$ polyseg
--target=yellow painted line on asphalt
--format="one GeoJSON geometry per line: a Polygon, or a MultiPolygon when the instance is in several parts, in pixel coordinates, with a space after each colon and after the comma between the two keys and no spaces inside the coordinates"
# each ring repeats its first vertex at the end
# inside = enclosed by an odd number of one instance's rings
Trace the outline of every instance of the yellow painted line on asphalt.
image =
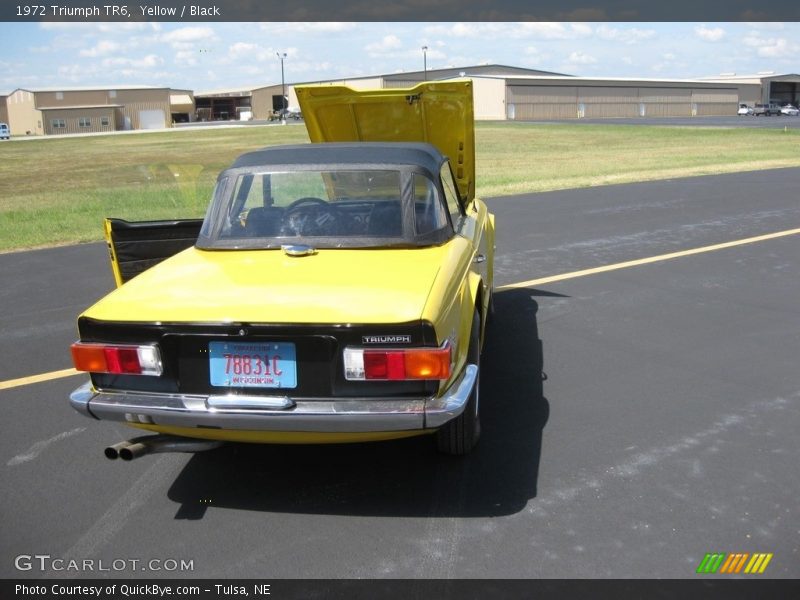
{"type": "Polygon", "coordinates": [[[658,262],[744,245],[800,234],[800,228],[797,228],[723,243],[686,250],[629,261],[583,270],[498,286],[495,290],[522,288],[530,287],[613,271],[658,262]]]}
{"type": "MultiPolygon", "coordinates": [[[[514,283],[496,287],[497,290],[531,287],[591,275],[632,267],[684,257],[783,237],[800,234],[800,228],[788,230],[742,239],[724,243],[681,251],[578,271],[514,283]]],[[[71,368],[17,379],[0,382],[0,390],[8,389],[72,376],[80,373],[71,368]]]]}
{"type": "Polygon", "coordinates": [[[0,383],[0,390],[8,389],[53,380],[68,377],[79,374],[80,372],[72,368],[50,372],[1,382],[0,383]]]}

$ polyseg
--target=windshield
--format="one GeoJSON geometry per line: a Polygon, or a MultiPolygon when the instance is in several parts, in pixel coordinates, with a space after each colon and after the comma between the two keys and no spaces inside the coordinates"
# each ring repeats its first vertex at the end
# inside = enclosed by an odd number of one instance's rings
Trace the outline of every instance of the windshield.
{"type": "Polygon", "coordinates": [[[365,247],[416,244],[446,227],[448,222],[433,181],[424,175],[400,170],[351,170],[313,170],[232,172],[220,181],[201,233],[201,247],[236,248],[272,248],[287,244],[305,244],[317,247],[365,247]],[[414,211],[403,208],[413,203],[414,211]]]}

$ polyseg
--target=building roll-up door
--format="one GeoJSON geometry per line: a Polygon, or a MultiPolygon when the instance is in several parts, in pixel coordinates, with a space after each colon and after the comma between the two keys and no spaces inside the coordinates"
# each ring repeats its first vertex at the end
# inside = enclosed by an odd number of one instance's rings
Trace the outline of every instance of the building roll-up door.
{"type": "Polygon", "coordinates": [[[166,127],[165,114],[163,110],[143,110],[139,112],[139,129],[162,129],[166,127]]]}

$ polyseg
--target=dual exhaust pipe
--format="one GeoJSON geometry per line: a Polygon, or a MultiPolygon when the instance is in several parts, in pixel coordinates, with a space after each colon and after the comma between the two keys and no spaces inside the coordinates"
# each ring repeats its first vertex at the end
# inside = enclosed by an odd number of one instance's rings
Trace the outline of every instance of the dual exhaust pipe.
{"type": "Polygon", "coordinates": [[[125,461],[130,461],[145,455],[156,453],[179,452],[192,453],[214,449],[222,446],[225,442],[213,440],[203,440],[159,434],[139,437],[124,441],[105,448],[104,453],[107,458],[111,460],[121,459],[125,461]]]}

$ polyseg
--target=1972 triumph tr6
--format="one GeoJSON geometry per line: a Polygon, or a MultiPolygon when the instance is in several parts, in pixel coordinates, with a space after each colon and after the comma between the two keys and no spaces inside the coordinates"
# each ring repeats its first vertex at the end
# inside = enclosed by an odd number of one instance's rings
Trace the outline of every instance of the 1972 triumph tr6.
{"type": "Polygon", "coordinates": [[[203,450],[225,441],[271,443],[336,443],[391,439],[432,433],[441,452],[456,455],[468,454],[479,437],[479,360],[493,290],[494,218],[475,196],[475,146],[471,81],[427,82],[412,88],[356,91],[340,86],[309,86],[296,88],[312,144],[269,147],[244,154],[219,175],[205,219],[130,223],[109,218],[105,227],[118,287],[78,317],[79,340],[71,347],[74,365],[91,379],[71,394],[71,406],[88,417],[122,422],[155,433],[106,448],[106,456],[130,459],[149,452],[203,450]]]}

